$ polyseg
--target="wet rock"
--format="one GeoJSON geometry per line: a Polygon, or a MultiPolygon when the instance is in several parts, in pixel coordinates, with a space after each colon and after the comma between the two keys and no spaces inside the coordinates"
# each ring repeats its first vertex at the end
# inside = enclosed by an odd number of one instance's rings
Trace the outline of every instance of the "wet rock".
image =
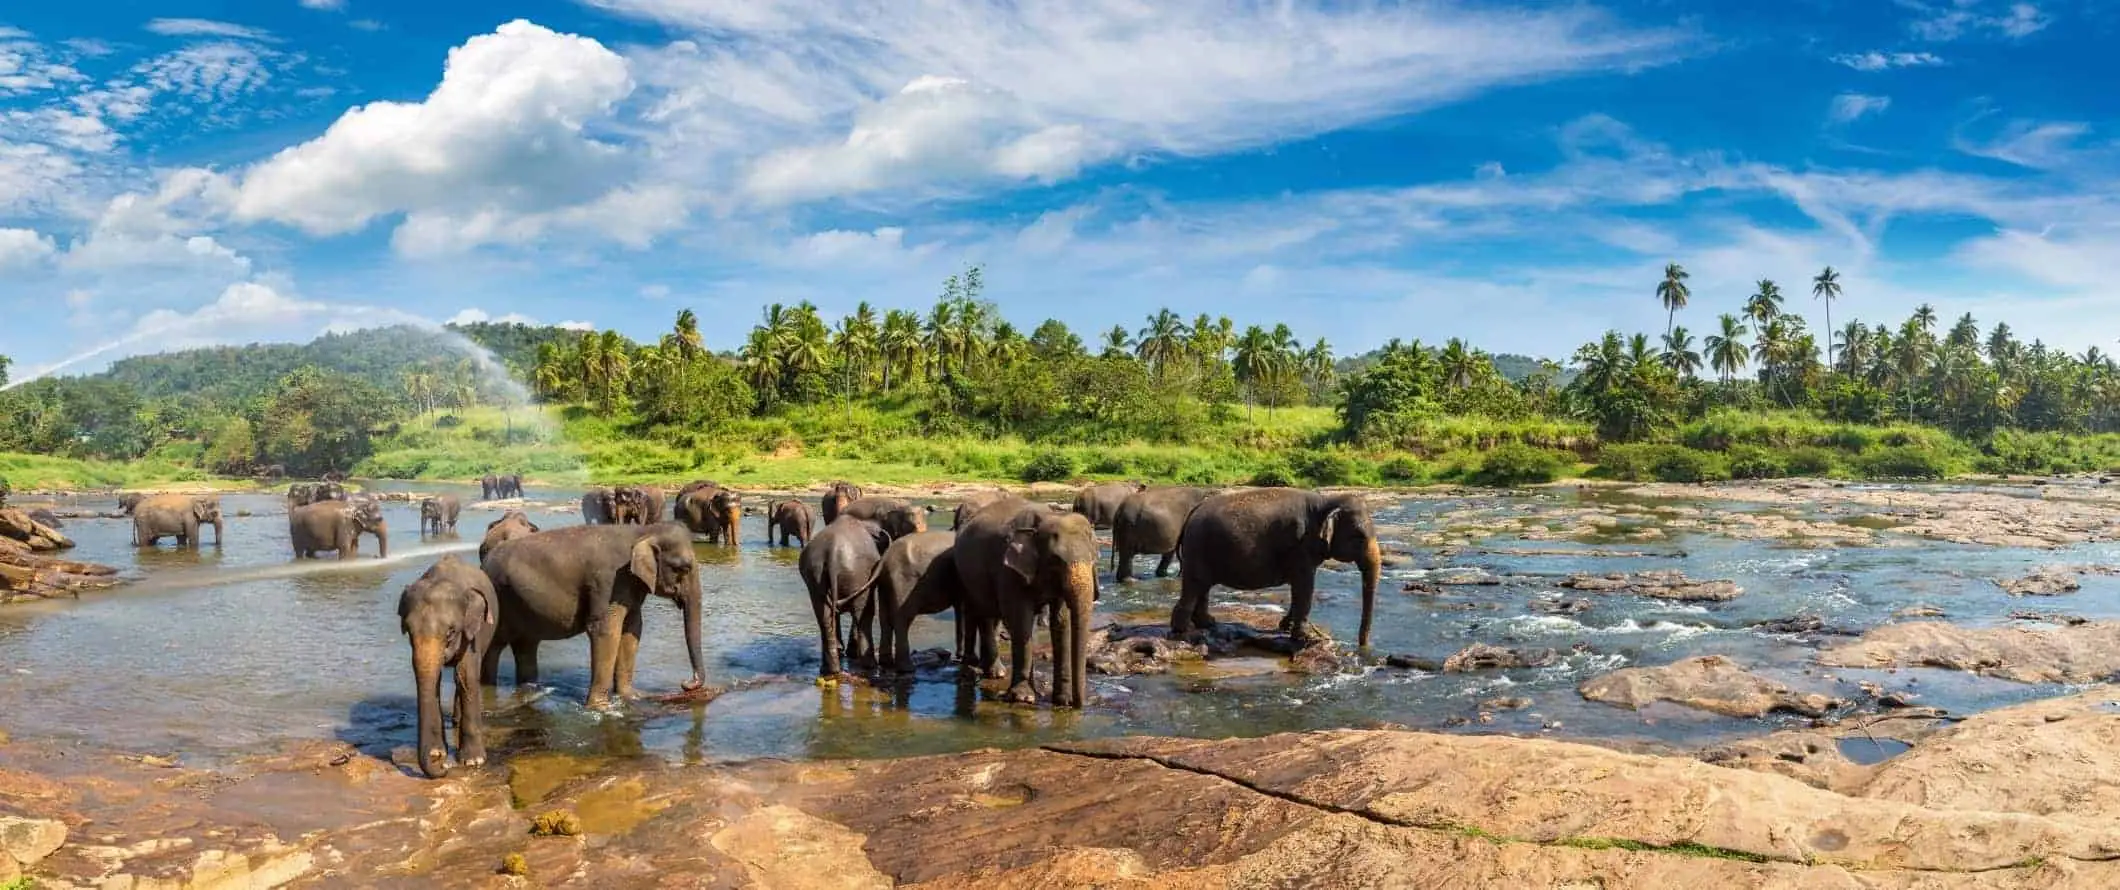
{"type": "Polygon", "coordinates": [[[1202,657],[1200,650],[1186,643],[1169,639],[1167,626],[1138,625],[1134,626],[1110,626],[1092,631],[1090,636],[1088,664],[1090,672],[1114,676],[1146,675],[1168,673],[1176,661],[1187,659],[1197,660],[1202,657]]]}
{"type": "Polygon", "coordinates": [[[1947,617],[1945,611],[1938,607],[1922,604],[1918,604],[1899,609],[1894,612],[1892,617],[1899,619],[1918,618],[1938,618],[1947,617]]]}
{"type": "Polygon", "coordinates": [[[2018,578],[2001,579],[1996,582],[2010,596],[2049,596],[2074,592],[2082,588],[2078,576],[2073,572],[2054,567],[2045,567],[2018,578]]]}
{"type": "Polygon", "coordinates": [[[2089,619],[2075,615],[2024,610],[2011,611],[2008,617],[2013,620],[2031,621],[2057,624],[2067,626],[2075,626],[2089,623],[2089,619]]]}
{"type": "Polygon", "coordinates": [[[1820,616],[1807,614],[1799,615],[1757,622],[1750,626],[1754,629],[1768,634],[1857,636],[1861,633],[1856,630],[1830,625],[1820,616]]]}
{"type": "Polygon", "coordinates": [[[1444,673],[1460,673],[1479,670],[1544,667],[1555,663],[1559,656],[1552,648],[1510,649],[1477,642],[1446,658],[1441,666],[1444,673]]]}
{"type": "Polygon", "coordinates": [[[1738,585],[1728,580],[1698,580],[1689,578],[1675,570],[1653,570],[1631,575],[1616,573],[1601,575],[1576,574],[1558,583],[1562,588],[1599,593],[1626,593],[1667,600],[1720,602],[1734,599],[1743,592],[1738,585]]]}
{"type": "Polygon", "coordinates": [[[1594,606],[1590,600],[1578,598],[1544,597],[1535,597],[1527,602],[1526,607],[1532,612],[1544,614],[1569,615],[1581,614],[1590,610],[1594,606]]]}
{"type": "Polygon", "coordinates": [[[1431,672],[1439,672],[1443,669],[1441,662],[1405,654],[1391,654],[1384,657],[1384,664],[1389,667],[1398,669],[1421,670],[1431,672]]]}
{"type": "Polygon", "coordinates": [[[68,833],[66,825],[58,820],[0,816],[0,862],[8,862],[25,869],[35,866],[55,852],[65,843],[68,833]]]}
{"type": "Polygon", "coordinates": [[[1502,697],[1484,700],[1478,706],[1483,710],[1488,711],[1511,710],[1519,710],[1529,707],[1532,703],[1531,699],[1514,695],[1513,697],[1502,697]]]}
{"type": "Polygon", "coordinates": [[[1939,622],[1908,622],[1883,625],[1866,633],[1861,639],[1821,652],[1818,662],[1830,666],[1873,668],[1930,667],[1965,671],[2026,683],[2088,683],[2109,680],[2120,668],[2120,622],[2097,622],[2043,629],[2013,627],[1970,628],[1939,622]]]}
{"type": "Polygon", "coordinates": [[[1493,586],[1503,584],[1503,578],[1479,568],[1452,568],[1436,570],[1427,577],[1433,584],[1455,586],[1493,586]]]}
{"type": "Polygon", "coordinates": [[[1744,670],[1723,655],[1701,656],[1658,667],[1626,668],[1583,682],[1578,691],[1587,699],[1637,710],[1649,704],[1662,701],[1733,717],[1758,717],[1782,711],[1817,717],[1842,704],[1822,694],[1797,694],[1784,685],[1744,670]]]}

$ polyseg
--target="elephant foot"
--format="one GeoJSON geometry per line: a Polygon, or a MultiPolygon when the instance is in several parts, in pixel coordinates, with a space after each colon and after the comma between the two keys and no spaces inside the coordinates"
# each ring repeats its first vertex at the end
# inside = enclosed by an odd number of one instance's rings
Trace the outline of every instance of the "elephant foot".
{"type": "Polygon", "coordinates": [[[600,693],[591,695],[586,701],[585,705],[586,709],[591,711],[608,712],[615,710],[614,704],[609,696],[600,693]]]}
{"type": "Polygon", "coordinates": [[[1012,684],[1002,696],[1003,701],[1014,704],[1023,704],[1036,705],[1037,697],[1035,689],[1029,681],[1025,680],[1012,684]]]}
{"type": "Polygon", "coordinates": [[[467,754],[460,759],[460,765],[469,769],[479,769],[485,765],[487,758],[483,749],[475,752],[467,754]]]}
{"type": "Polygon", "coordinates": [[[645,697],[637,689],[630,686],[620,687],[617,693],[618,700],[629,702],[641,700],[645,697]]]}

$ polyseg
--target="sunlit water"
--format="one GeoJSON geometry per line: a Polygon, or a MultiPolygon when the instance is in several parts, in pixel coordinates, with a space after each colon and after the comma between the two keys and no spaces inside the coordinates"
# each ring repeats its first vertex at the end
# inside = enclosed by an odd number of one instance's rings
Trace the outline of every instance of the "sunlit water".
{"type": "MultiPolygon", "coordinates": [[[[1859,679],[1917,693],[1922,703],[1964,711],[2067,691],[1926,670],[1883,672],[1811,668],[1812,643],[1749,629],[1753,622],[1812,613],[1841,628],[1868,629],[1911,603],[1940,606],[1958,623],[1997,624],[2014,609],[2037,608],[2099,618],[2120,615],[2120,578],[2085,577],[2083,592],[2060,598],[2009,599],[1990,581],[2051,562],[2111,561],[2112,544],[2048,552],[1917,543],[1895,548],[1807,548],[1673,531],[1666,541],[1590,545],[1496,539],[1445,560],[1401,542],[1409,530],[1435,527],[1439,514],[1471,506],[1504,514],[1536,504],[1571,503],[1574,494],[1408,501],[1378,512],[1389,550],[1410,554],[1384,572],[1374,650],[1439,660],[1473,642],[1562,650],[1553,667],[1447,675],[1379,667],[1324,677],[1289,674],[1264,658],[1146,678],[1091,676],[1092,706],[1079,713],[1003,706],[941,667],[898,687],[816,687],[817,640],[792,550],[767,546],[761,517],[747,517],[739,546],[697,545],[706,592],[705,645],[711,684],[738,688],[707,705],[634,704],[621,716],[585,712],[587,641],[579,638],[542,647],[545,688],[515,692],[508,658],[488,713],[503,752],[537,748],[695,760],[896,755],[1112,734],[1172,734],[1211,737],[1390,723],[1445,731],[1531,733],[1696,745],[1785,725],[1659,708],[1639,713],[1583,701],[1574,690],[1583,679],[1618,668],[1717,652],[1799,688],[1848,696],[1859,679]],[[1738,581],[1746,593],[1731,603],[1696,605],[1563,591],[1552,584],[1569,573],[1661,569],[1738,581]],[[1451,586],[1441,598],[1400,592],[1441,566],[1544,578],[1489,587],[1451,586]],[[1494,551],[1525,547],[1647,551],[1640,557],[1525,555],[1494,551]],[[1594,601],[1582,615],[1543,615],[1527,604],[1560,594],[1594,601]],[[1529,708],[1495,711],[1491,723],[1462,725],[1489,698],[1529,697],[1529,708]]],[[[476,540],[498,512],[466,508],[456,537],[421,541],[414,504],[387,502],[393,557],[379,562],[367,538],[356,562],[293,561],[287,545],[284,501],[275,495],[227,495],[228,543],[194,551],[130,548],[127,520],[73,519],[65,529],[81,545],[70,556],[119,566],[133,582],[81,601],[0,611],[0,725],[20,738],[49,737],[216,761],[298,737],[340,738],[381,754],[414,741],[409,651],[394,617],[398,592],[445,551],[475,559],[476,540]]],[[[677,608],[657,600],[647,614],[638,685],[646,692],[674,691],[687,674],[677,608]]],[[[1113,585],[1106,557],[1099,616],[1167,616],[1176,578],[1113,585]]],[[[1357,574],[1327,568],[1314,618],[1346,640],[1358,622],[1357,574]]],[[[566,490],[531,488],[534,521],[547,528],[578,522],[566,490]]],[[[953,639],[947,615],[916,622],[914,646],[947,648],[953,639]]],[[[1215,601],[1281,604],[1286,595],[1216,592],[1215,601]]],[[[475,499],[477,487],[419,486],[475,499]]],[[[109,500],[81,500],[78,508],[114,510],[109,500]]]]}

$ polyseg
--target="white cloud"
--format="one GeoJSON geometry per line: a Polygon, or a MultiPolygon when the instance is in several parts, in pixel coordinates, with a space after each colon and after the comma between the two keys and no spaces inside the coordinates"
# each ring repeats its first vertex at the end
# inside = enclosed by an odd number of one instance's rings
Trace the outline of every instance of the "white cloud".
{"type": "Polygon", "coordinates": [[[1980,0],[1898,0],[1900,5],[1917,13],[1909,26],[1911,32],[1919,38],[1936,41],[1950,41],[1981,34],[1992,34],[2014,39],[2031,35],[2051,25],[2052,19],[2031,2],[2000,3],[1980,0]]]}
{"type": "Polygon", "coordinates": [[[510,312],[496,317],[479,308],[472,307],[460,310],[443,323],[451,325],[464,325],[481,323],[518,324],[534,326],[539,324],[534,318],[518,313],[510,312]]]}
{"type": "Polygon", "coordinates": [[[346,6],[346,0],[299,0],[301,6],[307,9],[323,11],[343,11],[346,6]]]}
{"type": "Polygon", "coordinates": [[[587,332],[596,330],[596,326],[591,322],[576,320],[560,321],[554,326],[558,328],[566,330],[587,332]]]}
{"type": "Polygon", "coordinates": [[[1842,93],[1834,98],[1830,106],[1828,116],[1830,122],[1836,124],[1849,124],[1865,116],[1881,113],[1890,107],[1891,101],[1889,97],[1854,93],[1842,93]]]}
{"type": "Polygon", "coordinates": [[[519,19],[450,51],[441,82],[423,102],[375,102],[349,111],[315,140],[284,150],[243,174],[233,213],[241,221],[281,221],[315,235],[354,232],[379,216],[406,212],[417,237],[397,239],[401,250],[440,240],[449,248],[506,237],[513,218],[590,206],[609,197],[629,163],[619,146],[596,139],[587,129],[634,89],[625,60],[593,40],[554,32],[519,19]]]}
{"type": "Polygon", "coordinates": [[[117,51],[115,47],[107,41],[91,38],[68,38],[61,43],[80,55],[88,57],[99,57],[109,55],[117,51]]]}
{"type": "Polygon", "coordinates": [[[133,326],[137,332],[163,334],[182,340],[211,339],[229,328],[252,330],[279,327],[308,320],[334,310],[328,304],[298,300],[283,295],[272,287],[258,282],[244,281],[229,285],[214,302],[187,312],[159,308],[144,315],[133,326]]]}
{"type": "Polygon", "coordinates": [[[221,37],[254,40],[273,40],[270,33],[264,30],[226,22],[195,18],[156,18],[149,21],[145,27],[150,32],[165,36],[188,37],[221,37]]]}
{"type": "Polygon", "coordinates": [[[0,228],[0,270],[25,267],[40,264],[55,253],[56,246],[52,238],[30,229],[14,228],[0,228]]]}
{"type": "Polygon", "coordinates": [[[84,75],[70,65],[54,57],[41,45],[28,39],[28,32],[14,31],[7,34],[0,34],[0,97],[23,95],[51,90],[62,85],[85,80],[84,75]]]}
{"type": "Polygon", "coordinates": [[[1972,142],[1961,138],[1956,141],[1956,147],[1967,154],[1994,159],[2029,168],[2047,170],[2066,167],[2081,159],[2085,152],[2078,149],[2077,143],[2092,131],[2090,125],[2078,122],[2039,122],[2018,120],[2006,125],[1998,135],[1986,142],[1972,142]]]}
{"type": "Polygon", "coordinates": [[[642,286],[639,290],[639,295],[648,300],[660,300],[667,299],[673,291],[668,285],[656,283],[642,286]]]}
{"type": "Polygon", "coordinates": [[[275,54],[242,43],[219,41],[188,46],[144,63],[134,70],[151,90],[203,102],[226,102],[235,100],[264,86],[270,78],[265,59],[275,54]]]}
{"type": "Polygon", "coordinates": [[[32,142],[15,142],[0,134],[0,215],[24,216],[52,212],[69,196],[68,184],[82,171],[78,162],[49,146],[32,142]]]}
{"type": "Polygon", "coordinates": [[[1870,51],[1862,53],[1835,55],[1832,61],[1859,71],[1872,72],[1893,68],[1937,66],[1945,63],[1939,56],[1926,52],[1892,52],[1870,51]]]}
{"type": "Polygon", "coordinates": [[[0,111],[0,141],[11,138],[24,142],[39,142],[76,152],[99,153],[111,151],[117,145],[117,134],[99,117],[55,107],[0,111]]]}

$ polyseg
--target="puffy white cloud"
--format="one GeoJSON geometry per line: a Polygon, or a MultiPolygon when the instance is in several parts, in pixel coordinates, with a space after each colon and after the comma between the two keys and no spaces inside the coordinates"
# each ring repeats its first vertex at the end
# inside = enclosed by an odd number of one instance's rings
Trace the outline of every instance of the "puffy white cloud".
{"type": "Polygon", "coordinates": [[[1891,101],[1887,96],[1870,95],[1850,92],[1837,95],[1831,102],[1828,113],[1828,120],[1834,124],[1846,124],[1851,123],[1865,116],[1881,113],[1890,107],[1891,101]]]}
{"type": "Polygon", "coordinates": [[[1870,51],[1862,53],[1837,55],[1832,57],[1832,61],[1859,71],[1872,72],[1893,68],[1935,66],[1944,64],[1944,60],[1939,56],[1926,52],[1892,52],[1870,51]]]}
{"type": "Polygon", "coordinates": [[[56,252],[56,246],[52,238],[34,230],[19,228],[0,228],[0,270],[25,267],[42,263],[56,252]]]}
{"type": "Polygon", "coordinates": [[[512,312],[495,317],[482,309],[471,307],[460,310],[443,323],[454,325],[463,325],[481,323],[518,324],[534,326],[540,324],[537,320],[524,314],[512,312]]]}
{"type": "Polygon", "coordinates": [[[513,219],[587,205],[606,198],[628,166],[621,148],[593,137],[587,129],[634,89],[625,60],[592,39],[558,33],[519,19],[450,51],[440,85],[422,102],[376,102],[349,111],[314,140],[285,150],[243,174],[233,210],[238,221],[281,221],[313,234],[336,234],[357,230],[379,216],[405,212],[418,218],[412,245],[439,239],[442,230],[453,230],[461,242],[506,236],[513,219]]]}
{"type": "Polygon", "coordinates": [[[165,36],[184,37],[222,37],[263,41],[273,39],[269,31],[221,21],[196,18],[152,18],[145,27],[150,32],[165,36]]]}
{"type": "Polygon", "coordinates": [[[566,330],[586,332],[596,330],[596,326],[591,322],[576,320],[567,320],[556,323],[555,327],[566,330]]]}
{"type": "Polygon", "coordinates": [[[0,215],[25,215],[53,210],[66,196],[68,183],[82,170],[76,161],[47,145],[13,141],[0,134],[0,215]]]}
{"type": "Polygon", "coordinates": [[[7,33],[0,33],[0,97],[48,91],[66,84],[85,80],[85,76],[70,65],[56,58],[41,45],[31,39],[27,32],[9,29],[7,33]]]}

